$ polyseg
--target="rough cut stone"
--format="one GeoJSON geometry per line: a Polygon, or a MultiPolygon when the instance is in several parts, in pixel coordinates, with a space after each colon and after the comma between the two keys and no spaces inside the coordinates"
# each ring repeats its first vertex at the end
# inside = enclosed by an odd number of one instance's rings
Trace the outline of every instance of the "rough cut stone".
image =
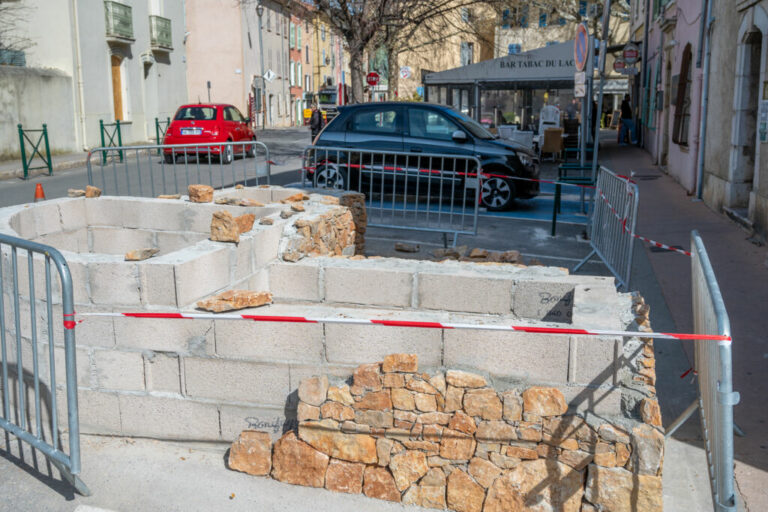
{"type": "Polygon", "coordinates": [[[468,466],[468,471],[480,485],[487,489],[491,486],[493,482],[502,472],[500,468],[488,461],[478,457],[474,457],[470,462],[468,466]]]}
{"type": "Polygon", "coordinates": [[[369,392],[364,395],[360,401],[354,403],[354,408],[360,410],[392,410],[392,402],[389,391],[383,390],[384,391],[369,392]]]}
{"type": "Polygon", "coordinates": [[[326,398],[329,386],[327,377],[324,375],[322,376],[314,376],[310,378],[304,379],[299,383],[298,394],[300,400],[310,405],[319,406],[326,400],[326,398]]]}
{"type": "Polygon", "coordinates": [[[273,225],[275,220],[270,217],[262,217],[261,219],[260,217],[259,224],[262,225],[273,225]]]}
{"type": "Polygon", "coordinates": [[[86,188],[85,193],[85,197],[88,198],[96,198],[101,196],[103,191],[99,188],[94,186],[88,185],[86,188]]]}
{"type": "Polygon", "coordinates": [[[194,184],[188,186],[188,195],[191,202],[200,203],[207,203],[212,202],[214,190],[211,186],[207,185],[198,184],[194,184]]]}
{"type": "Polygon", "coordinates": [[[400,492],[398,491],[393,477],[390,473],[388,469],[383,467],[367,466],[364,472],[364,482],[363,491],[366,496],[372,498],[396,502],[400,502],[401,498],[400,492]]]}
{"type": "Polygon", "coordinates": [[[304,206],[302,203],[295,203],[291,205],[291,210],[295,212],[303,212],[305,211],[305,207],[304,206]]]}
{"type": "Polygon", "coordinates": [[[610,424],[603,424],[598,429],[599,437],[606,441],[628,444],[630,443],[630,437],[628,432],[620,428],[610,424]]]}
{"type": "Polygon", "coordinates": [[[181,194],[162,194],[157,196],[158,199],[179,199],[181,198],[181,194]]]}
{"type": "Polygon", "coordinates": [[[244,430],[240,434],[237,440],[232,444],[229,455],[229,467],[235,470],[258,476],[264,476],[269,475],[272,465],[272,450],[271,439],[269,433],[252,430],[244,430]]]}
{"type": "Polygon", "coordinates": [[[399,252],[412,253],[417,253],[420,249],[420,245],[409,244],[400,242],[396,242],[394,246],[395,251],[399,252]]]}
{"type": "Polygon", "coordinates": [[[430,377],[429,382],[441,395],[445,395],[446,391],[446,384],[445,377],[443,373],[439,373],[431,378],[430,377]]]}
{"type": "Polygon", "coordinates": [[[353,382],[354,386],[375,391],[379,391],[382,387],[381,376],[379,363],[373,363],[360,365],[355,371],[353,375],[353,382]]]}
{"type": "Polygon", "coordinates": [[[430,412],[437,411],[437,402],[435,396],[430,394],[420,393],[414,393],[414,400],[416,408],[420,411],[425,412],[430,412]]]}
{"type": "Polygon", "coordinates": [[[637,511],[650,512],[661,512],[663,508],[662,482],[661,477],[646,475],[638,475],[620,468],[605,468],[590,464],[588,472],[585,495],[587,500],[602,510],[609,510],[613,512],[633,512],[637,511]]]}
{"type": "Polygon", "coordinates": [[[308,420],[320,420],[320,408],[315,406],[310,405],[299,400],[297,407],[297,420],[300,422],[308,420]]]}
{"type": "Polygon", "coordinates": [[[483,510],[483,512],[522,512],[529,509],[526,508],[524,498],[513,479],[510,475],[504,475],[494,481],[488,492],[483,510]]]}
{"type": "Polygon", "coordinates": [[[299,425],[299,438],[314,448],[331,457],[351,462],[360,462],[372,464],[377,462],[376,447],[375,439],[369,435],[361,434],[349,434],[333,429],[324,421],[318,422],[305,422],[299,425]]]}
{"type": "Polygon", "coordinates": [[[366,410],[357,410],[355,413],[355,420],[358,424],[365,425],[375,428],[391,428],[393,425],[393,413],[390,411],[366,410]]]}
{"type": "Polygon", "coordinates": [[[403,388],[393,388],[391,391],[391,397],[392,405],[397,409],[410,411],[415,409],[415,401],[412,393],[403,388]]]}
{"type": "Polygon", "coordinates": [[[509,421],[520,421],[522,418],[522,405],[520,397],[515,391],[508,391],[502,394],[503,404],[503,419],[509,421]]]}
{"type": "Polygon", "coordinates": [[[68,188],[68,197],[72,198],[81,197],[85,196],[86,191],[82,189],[74,189],[70,188],[69,190],[68,188]]]}
{"type": "Polygon", "coordinates": [[[492,389],[470,389],[465,392],[463,401],[464,409],[469,416],[478,416],[488,420],[500,420],[502,417],[502,404],[496,392],[492,389]]]}
{"type": "Polygon", "coordinates": [[[345,405],[354,405],[354,400],[347,385],[344,385],[339,387],[335,386],[330,386],[327,391],[327,399],[333,401],[341,403],[345,405]]]}
{"type": "Polygon", "coordinates": [[[482,486],[477,483],[466,473],[462,470],[456,469],[448,476],[447,483],[447,504],[449,508],[459,512],[481,512],[483,503],[485,496],[485,491],[482,486]]]}
{"type": "Polygon", "coordinates": [[[294,215],[294,212],[289,210],[284,210],[280,212],[280,217],[283,219],[287,219],[294,215]]]}
{"type": "Polygon", "coordinates": [[[457,411],[462,409],[462,405],[464,392],[463,388],[448,385],[446,390],[445,399],[444,411],[449,412],[457,411]]]}
{"type": "Polygon", "coordinates": [[[446,382],[451,385],[457,387],[480,388],[486,386],[487,382],[485,378],[479,375],[457,370],[449,370],[446,374],[446,382]]]}
{"type": "Polygon", "coordinates": [[[542,427],[539,423],[522,422],[518,422],[518,437],[520,440],[529,441],[540,442],[542,439],[542,427]]]}
{"type": "Polygon", "coordinates": [[[309,196],[303,193],[304,192],[301,192],[294,194],[280,201],[281,203],[285,204],[307,200],[309,199],[309,196]]]}
{"type": "Polygon", "coordinates": [[[313,487],[323,487],[324,483],[326,470],[330,460],[328,456],[320,452],[298,439],[293,431],[290,431],[275,443],[272,460],[272,477],[280,481],[292,484],[313,487]]]}
{"type": "Polygon", "coordinates": [[[245,290],[230,290],[221,293],[210,298],[197,302],[196,306],[198,308],[213,312],[222,312],[247,308],[257,307],[272,303],[272,294],[269,292],[257,292],[245,290]]]}
{"type": "Polygon", "coordinates": [[[504,469],[511,469],[517,466],[521,462],[519,458],[510,457],[500,453],[496,452],[489,452],[488,456],[491,462],[497,466],[504,469]]]}
{"type": "Polygon", "coordinates": [[[155,248],[144,248],[130,251],[125,254],[125,261],[142,261],[150,258],[159,252],[159,249],[155,248]]]}
{"type": "Polygon", "coordinates": [[[598,443],[595,447],[594,464],[605,467],[616,467],[616,453],[612,444],[606,443],[598,443]]]}
{"type": "Polygon", "coordinates": [[[615,447],[616,451],[616,466],[621,467],[625,466],[629,458],[631,453],[629,449],[628,445],[621,443],[616,443],[615,447]]]}
{"type": "Polygon", "coordinates": [[[450,428],[456,430],[463,432],[467,434],[474,434],[477,429],[477,427],[474,419],[461,411],[457,411],[451,418],[449,425],[450,428]]]}
{"type": "Polygon", "coordinates": [[[403,498],[403,504],[410,505],[408,504],[429,508],[444,509],[446,505],[445,497],[446,491],[446,480],[445,473],[439,468],[432,468],[422,479],[419,484],[411,487],[405,494],[403,498]]]}
{"type": "Polygon", "coordinates": [[[657,399],[645,398],[640,403],[640,410],[642,419],[646,423],[654,426],[661,427],[662,423],[661,412],[657,399]]]}
{"type": "Polygon", "coordinates": [[[536,414],[540,416],[555,416],[564,414],[567,410],[567,405],[561,391],[556,388],[535,386],[527,389],[522,393],[524,411],[536,414]]]}
{"type": "Polygon", "coordinates": [[[362,492],[363,477],[365,465],[360,463],[353,463],[332,459],[328,466],[325,478],[325,488],[332,491],[354,494],[358,494],[362,492]]]}
{"type": "Polygon", "coordinates": [[[533,512],[578,512],[581,506],[583,491],[583,478],[581,473],[566,465],[551,459],[539,459],[531,461],[523,461],[505,475],[511,483],[524,497],[525,510],[533,512]]]}
{"type": "Polygon", "coordinates": [[[408,372],[413,373],[418,371],[418,356],[415,354],[392,354],[385,357],[382,364],[382,372],[386,373],[399,372],[408,372]]]}
{"type": "Polygon", "coordinates": [[[578,450],[562,450],[558,457],[557,457],[559,461],[579,471],[585,468],[593,459],[593,454],[578,450]]]}
{"type": "Polygon", "coordinates": [[[388,466],[390,461],[391,453],[395,443],[393,440],[385,438],[378,438],[376,441],[376,445],[378,460],[377,464],[380,466],[388,466]]]}
{"type": "Polygon", "coordinates": [[[250,198],[243,198],[243,199],[238,200],[237,205],[243,207],[262,207],[265,205],[264,204],[260,202],[250,198]]]}
{"type": "Polygon", "coordinates": [[[538,453],[536,449],[522,446],[513,445],[505,447],[504,454],[511,457],[522,459],[532,460],[538,458],[538,453]]]}
{"type": "Polygon", "coordinates": [[[419,415],[417,421],[426,425],[431,424],[448,425],[452,415],[442,412],[427,412],[419,415]]]}
{"type": "Polygon", "coordinates": [[[513,426],[503,421],[483,421],[478,424],[475,436],[478,441],[485,442],[489,441],[494,442],[508,443],[510,441],[517,439],[516,430],[513,426]]]}
{"type": "Polygon", "coordinates": [[[456,430],[446,428],[443,432],[440,448],[440,456],[447,459],[454,460],[469,460],[473,455],[475,450],[476,442],[472,436],[463,433],[456,430]]]}
{"type": "Polygon", "coordinates": [[[661,469],[664,453],[664,436],[659,431],[647,424],[644,424],[632,429],[631,444],[632,453],[629,462],[629,468],[633,471],[641,475],[657,475],[661,469]]]}
{"type": "Polygon", "coordinates": [[[323,418],[329,418],[338,421],[355,420],[355,412],[353,408],[342,404],[338,402],[326,402],[319,408],[323,418]]]}
{"type": "Polygon", "coordinates": [[[430,394],[438,394],[438,391],[430,384],[426,381],[418,378],[412,378],[406,383],[406,388],[413,391],[421,393],[430,394]]]}
{"type": "Polygon", "coordinates": [[[246,233],[252,229],[255,219],[255,215],[251,213],[246,213],[248,214],[241,215],[235,218],[236,223],[240,234],[246,233]]]}
{"type": "Polygon", "coordinates": [[[429,471],[426,456],[423,452],[415,450],[406,450],[406,451],[396,454],[391,457],[389,467],[394,477],[397,488],[401,492],[408,488],[412,483],[417,481],[429,471]]]}
{"type": "Polygon", "coordinates": [[[385,388],[403,388],[405,385],[405,379],[403,374],[395,373],[387,373],[382,376],[382,383],[385,388]]]}
{"type": "Polygon", "coordinates": [[[231,242],[239,243],[239,228],[232,215],[227,211],[221,210],[223,211],[218,211],[213,214],[210,228],[212,241],[231,242]]]}

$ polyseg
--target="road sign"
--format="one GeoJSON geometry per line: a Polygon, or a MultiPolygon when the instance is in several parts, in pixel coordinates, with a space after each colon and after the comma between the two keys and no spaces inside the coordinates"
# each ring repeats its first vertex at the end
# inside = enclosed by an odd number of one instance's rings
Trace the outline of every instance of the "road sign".
{"type": "Polygon", "coordinates": [[[627,67],[627,65],[625,61],[619,58],[618,58],[614,60],[613,67],[614,71],[620,72],[627,67]]]}
{"type": "Polygon", "coordinates": [[[271,83],[277,75],[270,69],[268,69],[265,73],[263,77],[266,81],[271,83]]]}
{"type": "Polygon", "coordinates": [[[410,67],[408,66],[404,66],[402,67],[401,67],[399,72],[400,76],[400,78],[405,79],[409,79],[412,75],[412,71],[410,67]]]}
{"type": "Polygon", "coordinates": [[[366,80],[368,85],[371,86],[375,86],[379,83],[380,77],[378,73],[374,72],[369,72],[366,78],[366,80]]]}
{"type": "Polygon", "coordinates": [[[631,65],[635,63],[639,60],[639,50],[638,46],[632,43],[627,43],[624,47],[622,55],[624,61],[627,65],[631,65]]]}
{"type": "Polygon", "coordinates": [[[618,70],[619,73],[623,75],[637,75],[639,70],[635,67],[626,67],[618,70]]]}
{"type": "Polygon", "coordinates": [[[579,24],[577,28],[577,32],[574,44],[574,58],[576,65],[577,71],[583,71],[587,61],[589,50],[589,37],[586,25],[584,24],[579,24]]]}
{"type": "Polygon", "coordinates": [[[574,76],[574,97],[581,98],[586,96],[586,72],[576,72],[574,76]]]}

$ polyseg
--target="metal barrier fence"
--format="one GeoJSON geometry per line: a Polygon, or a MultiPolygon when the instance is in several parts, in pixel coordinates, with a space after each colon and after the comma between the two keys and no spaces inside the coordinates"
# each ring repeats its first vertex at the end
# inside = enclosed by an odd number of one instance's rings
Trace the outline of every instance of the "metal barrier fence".
{"type": "MultiPolygon", "coordinates": [[[[121,127],[120,120],[118,120],[114,123],[104,123],[103,120],[99,120],[100,128],[101,147],[122,147],[121,127]]],[[[122,150],[117,153],[121,162],[122,162],[124,156],[122,150]]],[[[106,164],[108,154],[103,154],[103,163],[106,164]]]]}
{"type": "Polygon", "coordinates": [[[23,165],[24,179],[27,179],[30,170],[47,168],[49,176],[53,174],[51,157],[48,138],[47,125],[43,124],[41,130],[33,129],[24,130],[22,124],[17,125],[19,135],[20,147],[20,153],[23,165]],[[30,167],[35,156],[39,156],[44,165],[36,167],[30,167]],[[35,142],[28,136],[32,133],[39,133],[39,136],[35,142]],[[30,145],[32,149],[28,160],[26,150],[26,142],[30,145]],[[40,152],[40,143],[44,143],[45,155],[40,152]]]}
{"type": "Polygon", "coordinates": [[[482,172],[480,161],[476,157],[456,155],[380,151],[310,146],[304,150],[302,170],[302,185],[365,193],[368,225],[379,227],[448,233],[454,233],[454,245],[459,234],[477,235],[480,183],[477,174],[482,172]]]}
{"type": "MultiPolygon", "coordinates": [[[[2,413],[0,427],[42,453],[81,494],[90,495],[89,489],[78,477],[81,467],[76,364],[75,329],[72,279],[66,261],[55,248],[22,239],[0,234],[0,350],[2,373],[0,384],[2,391],[2,413]],[[61,337],[63,341],[68,440],[68,454],[63,451],[63,442],[59,427],[59,413],[57,401],[57,355],[60,351],[61,337]],[[52,277],[52,264],[58,274],[60,287],[56,286],[52,277]],[[45,290],[45,300],[36,296],[36,285],[45,290]],[[26,269],[28,276],[26,281],[18,277],[26,269]],[[61,316],[53,311],[61,308],[61,316]],[[7,337],[16,340],[7,344],[7,337]],[[38,328],[39,319],[43,327],[38,328]],[[26,254],[19,256],[21,250],[26,254]]],[[[6,433],[6,449],[10,450],[9,439],[6,433]]]]}
{"type": "MultiPolygon", "coordinates": [[[[162,121],[155,117],[156,145],[161,145],[167,131],[170,126],[171,122],[170,117],[167,117],[165,121],[162,121]]],[[[158,149],[158,155],[162,154],[162,150],[158,149]]]]}
{"type": "Polygon", "coordinates": [[[616,175],[605,167],[601,167],[598,173],[595,189],[591,223],[589,229],[592,251],[573,268],[574,273],[596,254],[617,279],[619,287],[628,290],[630,284],[639,192],[638,187],[627,179],[616,175]]]}
{"type": "MultiPolygon", "coordinates": [[[[714,510],[718,512],[733,511],[737,510],[734,486],[734,459],[733,432],[736,427],[733,421],[733,406],[739,403],[739,393],[733,391],[731,341],[707,341],[697,340],[694,345],[695,353],[694,368],[698,377],[698,398],[685,412],[668,427],[666,437],[670,437],[694,412],[700,411],[702,433],[704,437],[714,510]]],[[[691,234],[692,276],[692,293],[694,332],[701,334],[716,334],[730,337],[730,322],[716,278],[700,235],[694,230],[691,234]]]]}
{"type": "Polygon", "coordinates": [[[123,195],[155,197],[162,194],[184,194],[190,184],[208,184],[215,188],[229,187],[239,183],[250,186],[260,185],[263,177],[266,184],[271,182],[271,162],[268,148],[265,144],[255,141],[169,145],[152,145],[97,148],[90,151],[87,158],[88,184],[101,188],[106,195],[123,195]],[[115,158],[107,158],[118,152],[127,154],[125,160],[118,164],[115,158]],[[94,167],[93,158],[95,154],[101,164],[94,167]],[[156,155],[159,150],[163,156],[156,155]]]}

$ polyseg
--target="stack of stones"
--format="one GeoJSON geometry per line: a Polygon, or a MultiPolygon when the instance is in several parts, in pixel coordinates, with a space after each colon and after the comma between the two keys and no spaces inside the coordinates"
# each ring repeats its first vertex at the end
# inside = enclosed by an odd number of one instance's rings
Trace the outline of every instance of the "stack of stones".
{"type": "Polygon", "coordinates": [[[355,371],[350,385],[331,386],[326,376],[307,378],[299,385],[298,432],[289,431],[270,448],[269,434],[245,430],[233,445],[229,460],[231,468],[297,485],[320,487],[336,492],[361,493],[374,498],[460,512],[570,511],[662,511],[661,471],[664,435],[651,425],[627,418],[613,422],[570,414],[562,392],[549,386],[496,392],[481,375],[451,370],[431,376],[419,372],[416,354],[392,354],[379,363],[360,365],[355,371]]]}
{"type": "Polygon", "coordinates": [[[339,205],[348,207],[352,216],[355,227],[355,254],[360,255],[364,254],[365,242],[365,234],[367,227],[367,214],[365,204],[365,194],[354,192],[345,192],[339,198],[339,205]]]}
{"type": "Polygon", "coordinates": [[[294,232],[284,232],[284,246],[282,250],[282,257],[284,261],[294,262],[308,256],[351,256],[355,254],[355,226],[351,212],[348,208],[337,206],[310,217],[302,217],[293,222],[294,232]]]}

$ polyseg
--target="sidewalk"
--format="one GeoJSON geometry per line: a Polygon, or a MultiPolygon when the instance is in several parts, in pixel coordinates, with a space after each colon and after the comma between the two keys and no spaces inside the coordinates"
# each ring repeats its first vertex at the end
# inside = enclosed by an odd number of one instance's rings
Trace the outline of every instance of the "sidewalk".
{"type": "MultiPolygon", "coordinates": [[[[766,439],[768,415],[764,402],[768,385],[767,380],[768,342],[762,322],[768,312],[768,268],[766,264],[767,248],[757,246],[748,240],[749,235],[724,215],[710,210],[703,202],[693,201],[675,181],[652,164],[650,155],[639,148],[620,147],[610,143],[601,153],[600,163],[623,174],[634,172],[640,195],[637,233],[672,246],[690,247],[690,231],[696,228],[703,238],[729,313],[733,339],[733,388],[741,394],[741,401],[734,409],[734,421],[747,433],[746,437],[735,437],[736,481],[746,509],[753,512],[768,510],[768,443],[766,439]]],[[[672,252],[651,250],[645,246],[644,251],[649,259],[678,332],[692,332],[690,259],[672,252]]],[[[664,415],[664,424],[670,424],[687,404],[677,399],[677,393],[685,394],[692,385],[678,377],[688,368],[682,368],[676,375],[659,375],[658,392],[664,415]]],[[[695,444],[699,420],[694,416],[673,438],[695,444]]],[[[685,347],[689,360],[694,358],[689,341],[685,347]]],[[[652,307],[651,321],[654,328],[654,311],[652,307]]],[[[670,468],[665,464],[665,475],[670,468]]]]}
{"type": "MultiPolygon", "coordinates": [[[[87,152],[76,152],[72,153],[51,155],[52,165],[54,174],[58,172],[74,168],[86,166],[87,152]]],[[[11,160],[0,161],[0,180],[16,178],[23,178],[23,166],[21,158],[11,160]]],[[[48,173],[48,168],[29,170],[30,177],[48,173]]],[[[37,156],[31,163],[32,167],[36,167],[44,165],[42,160],[37,156]]]]}

